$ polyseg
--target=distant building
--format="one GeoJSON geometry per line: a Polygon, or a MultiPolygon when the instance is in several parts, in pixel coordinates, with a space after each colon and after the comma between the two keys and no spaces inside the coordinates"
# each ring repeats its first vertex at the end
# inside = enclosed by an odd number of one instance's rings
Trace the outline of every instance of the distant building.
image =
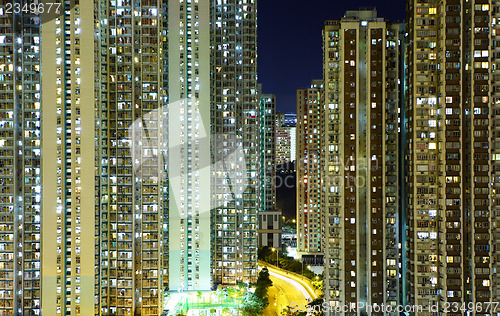
{"type": "Polygon", "coordinates": [[[258,222],[259,228],[258,232],[259,236],[259,246],[265,246],[272,247],[278,249],[282,249],[282,212],[279,210],[260,212],[258,218],[258,222]]]}
{"type": "Polygon", "coordinates": [[[283,247],[288,248],[288,247],[297,249],[296,248],[297,246],[297,235],[296,230],[291,231],[287,231],[283,230],[282,235],[282,243],[283,247]]]}
{"type": "Polygon", "coordinates": [[[297,121],[296,114],[290,113],[276,113],[276,161],[275,163],[277,168],[286,167],[282,165],[292,162],[296,160],[296,127],[297,121]]]}
{"type": "MultiPolygon", "coordinates": [[[[361,302],[371,305],[399,305],[401,296],[401,237],[398,228],[401,223],[398,212],[399,194],[398,110],[400,106],[400,58],[400,25],[388,22],[378,17],[375,10],[364,9],[357,11],[348,11],[342,19],[326,21],[323,29],[324,87],[325,100],[321,132],[323,144],[322,171],[322,208],[325,212],[323,226],[325,252],[324,288],[325,298],[332,306],[347,306],[361,302]]],[[[362,315],[368,311],[359,309],[356,315],[362,315]]]]}
{"type": "Polygon", "coordinates": [[[322,250],[321,225],[322,221],[322,214],[320,201],[321,183],[320,177],[321,141],[321,116],[323,85],[322,80],[313,80],[309,89],[297,89],[297,158],[296,162],[297,178],[297,251],[299,255],[308,254],[320,254],[322,250]]]}
{"type": "Polygon", "coordinates": [[[295,127],[297,123],[297,115],[294,113],[284,113],[283,123],[282,126],[286,126],[295,127]]]}

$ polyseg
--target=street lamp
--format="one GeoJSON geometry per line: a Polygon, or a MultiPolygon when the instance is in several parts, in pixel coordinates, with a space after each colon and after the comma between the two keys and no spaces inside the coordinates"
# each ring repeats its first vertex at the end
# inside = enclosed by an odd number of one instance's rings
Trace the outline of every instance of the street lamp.
{"type": "Polygon", "coordinates": [[[273,252],[276,251],[276,267],[279,267],[278,257],[278,253],[277,249],[273,247],[272,250],[273,252]]]}

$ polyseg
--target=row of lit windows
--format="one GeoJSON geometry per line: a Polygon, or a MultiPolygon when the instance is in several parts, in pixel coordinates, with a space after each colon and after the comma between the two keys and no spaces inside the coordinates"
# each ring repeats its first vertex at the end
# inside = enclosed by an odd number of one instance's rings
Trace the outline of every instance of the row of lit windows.
{"type": "Polygon", "coordinates": [[[1,134],[0,147],[9,148],[1,151],[2,156],[9,158],[1,160],[3,166],[9,170],[0,174],[1,193],[7,195],[0,198],[0,203],[7,203],[0,206],[0,211],[8,212],[13,215],[0,217],[4,225],[0,225],[0,248],[3,252],[0,256],[0,275],[10,280],[1,282],[0,297],[4,299],[0,305],[0,314],[18,314],[27,313],[40,314],[40,214],[40,175],[39,160],[29,158],[40,156],[40,115],[39,34],[38,26],[28,24],[29,15],[17,15],[22,27],[19,31],[9,30],[12,35],[0,36],[0,72],[0,81],[4,82],[0,87],[5,92],[0,94],[0,99],[4,101],[1,106],[3,120],[0,124],[3,130],[1,134]],[[25,141],[19,143],[18,150],[9,149],[17,145],[13,141],[14,132],[24,135],[25,141]],[[17,174],[23,186],[23,190],[16,192],[11,186],[17,174]],[[17,65],[12,50],[24,55],[22,64],[17,65]],[[13,243],[13,232],[21,234],[19,246],[13,243]],[[15,257],[21,257],[24,263],[19,267],[15,262],[15,257]],[[14,226],[14,216],[19,216],[20,226],[14,226]],[[18,97],[14,95],[15,89],[24,93],[18,97]],[[15,73],[19,73],[22,81],[17,82],[15,73]],[[18,303],[18,310],[13,311],[16,299],[18,303]],[[15,288],[16,280],[20,281],[19,286],[15,288]],[[38,279],[34,282],[26,281],[33,278],[38,279]],[[16,171],[18,166],[23,169],[16,171]],[[9,269],[13,272],[4,272],[9,269]]]}

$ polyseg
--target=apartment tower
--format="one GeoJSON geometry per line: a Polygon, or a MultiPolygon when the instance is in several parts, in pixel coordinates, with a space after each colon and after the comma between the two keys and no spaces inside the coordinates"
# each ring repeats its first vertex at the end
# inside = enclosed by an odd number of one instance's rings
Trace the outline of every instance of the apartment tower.
{"type": "MultiPolygon", "coordinates": [[[[399,60],[400,26],[378,17],[375,9],[361,9],[357,11],[348,11],[343,18],[325,22],[323,33],[324,46],[324,106],[321,111],[322,159],[322,190],[321,201],[324,214],[322,225],[325,258],[324,287],[325,298],[337,311],[331,315],[343,315],[344,310],[339,307],[362,303],[370,305],[399,305],[401,268],[398,208],[398,122],[400,65],[399,60]]],[[[378,315],[380,314],[360,307],[353,315],[378,315]]]]}
{"type": "Polygon", "coordinates": [[[212,241],[213,280],[214,284],[236,284],[240,281],[254,283],[257,279],[257,217],[259,208],[260,188],[259,100],[257,81],[257,0],[212,0],[211,14],[212,82],[211,132],[213,179],[211,186],[213,236],[212,241]]]}
{"type": "Polygon", "coordinates": [[[256,75],[256,3],[252,0],[246,0],[240,5],[233,2],[185,0],[100,1],[86,2],[71,0],[61,5],[61,15],[42,24],[43,60],[42,128],[44,139],[41,150],[43,158],[42,171],[44,181],[42,201],[43,238],[42,303],[44,313],[56,315],[103,314],[126,314],[159,315],[162,311],[165,291],[188,291],[209,290],[215,285],[240,281],[256,282],[257,220],[259,185],[258,109],[256,75]]]}
{"type": "Polygon", "coordinates": [[[322,249],[321,234],[321,228],[322,216],[320,198],[321,183],[320,178],[321,140],[321,115],[322,97],[323,89],[322,80],[313,80],[309,89],[297,89],[297,147],[296,156],[297,184],[296,188],[297,192],[297,251],[299,255],[310,254],[320,254],[322,249]]]}
{"type": "Polygon", "coordinates": [[[275,157],[275,118],[276,96],[269,94],[262,94],[260,97],[260,134],[260,160],[261,166],[260,170],[261,178],[261,202],[260,211],[274,211],[276,207],[276,182],[275,157]]]}
{"type": "Polygon", "coordinates": [[[465,315],[467,310],[477,315],[490,314],[483,303],[499,301],[500,278],[494,276],[498,271],[500,259],[493,251],[498,245],[497,233],[500,226],[498,221],[499,207],[499,162],[495,114],[499,111],[499,90],[495,70],[498,65],[498,30],[499,4],[494,1],[449,1],[445,3],[434,1],[410,1],[408,8],[408,67],[407,142],[408,174],[407,178],[408,230],[408,303],[426,305],[439,304],[441,310],[453,303],[468,307],[464,310],[453,311],[453,315],[465,315]],[[472,305],[483,308],[471,310],[472,305]]]}
{"type": "Polygon", "coordinates": [[[258,245],[272,247],[277,249],[281,247],[281,232],[282,215],[281,211],[276,209],[276,182],[275,149],[276,105],[276,97],[271,94],[260,94],[260,147],[260,185],[260,205],[258,217],[258,245]]]}
{"type": "Polygon", "coordinates": [[[168,117],[168,151],[169,205],[168,232],[169,248],[164,252],[169,261],[169,291],[177,291],[210,290],[212,286],[211,271],[211,240],[212,230],[210,201],[212,197],[211,185],[212,177],[212,166],[210,160],[211,137],[210,132],[210,95],[211,91],[210,66],[210,1],[170,1],[168,3],[168,96],[169,100],[168,117]]]}
{"type": "MultiPolygon", "coordinates": [[[[61,6],[62,14],[53,20],[44,23],[42,28],[43,48],[43,136],[43,242],[42,299],[44,313],[74,315],[95,313],[157,315],[161,312],[163,291],[169,284],[169,273],[164,253],[168,248],[168,215],[167,167],[167,114],[168,90],[163,55],[168,52],[165,40],[167,22],[164,18],[164,9],[167,4],[160,1],[83,2],[71,0],[61,6]]],[[[182,275],[182,271],[176,271],[176,275],[182,275]]]]}
{"type": "MultiPolygon", "coordinates": [[[[100,214],[100,203],[110,202],[117,197],[108,195],[108,191],[96,195],[101,178],[108,178],[97,166],[102,144],[107,147],[107,142],[98,138],[101,126],[100,114],[101,110],[100,95],[94,92],[101,90],[95,84],[99,75],[94,72],[103,72],[107,64],[100,65],[99,49],[95,56],[84,49],[98,47],[98,39],[94,40],[94,4],[80,5],[73,1],[69,1],[59,8],[61,14],[54,19],[43,24],[41,29],[42,39],[42,97],[42,173],[43,179],[42,202],[42,307],[44,314],[61,315],[71,315],[90,314],[102,305],[94,298],[95,292],[113,282],[117,287],[117,274],[118,264],[116,260],[107,267],[114,270],[115,278],[105,281],[100,279],[101,262],[99,254],[102,243],[95,237],[101,235],[105,243],[114,236],[106,230],[100,233],[99,221],[107,222],[111,216],[107,213],[100,214]]],[[[103,249],[109,256],[118,255],[114,249],[103,249]]],[[[103,122],[103,129],[108,128],[107,123],[103,122]]],[[[115,229],[114,239],[119,238],[115,229]]]]}
{"type": "Polygon", "coordinates": [[[2,31],[0,37],[0,164],[0,315],[40,315],[41,232],[40,228],[41,224],[41,139],[40,112],[41,108],[40,91],[40,20],[33,14],[7,14],[5,3],[0,6],[0,27],[2,31]]]}

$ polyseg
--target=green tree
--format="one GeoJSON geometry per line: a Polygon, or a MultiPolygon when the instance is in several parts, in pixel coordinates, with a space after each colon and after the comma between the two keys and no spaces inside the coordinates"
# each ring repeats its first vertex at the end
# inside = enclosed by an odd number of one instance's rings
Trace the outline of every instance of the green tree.
{"type": "MultiPolygon", "coordinates": [[[[286,253],[282,253],[278,252],[279,267],[285,270],[297,273],[298,274],[302,274],[306,277],[312,280],[316,277],[316,274],[308,269],[306,265],[304,265],[299,261],[293,258],[286,255],[286,253]]],[[[263,246],[258,249],[258,259],[268,263],[275,266],[276,264],[276,252],[273,252],[268,246],[263,246]]]]}
{"type": "Polygon", "coordinates": [[[289,306],[282,310],[281,315],[282,316],[300,316],[307,315],[307,313],[306,312],[292,311],[292,308],[289,306]]]}
{"type": "MultiPolygon", "coordinates": [[[[270,247],[266,246],[262,246],[264,247],[259,247],[258,252],[258,259],[261,260],[268,262],[270,262],[270,257],[271,257],[273,253],[270,247]]],[[[274,253],[274,258],[275,260],[276,256],[274,253]]]]}
{"type": "Polygon", "coordinates": [[[311,282],[315,290],[316,289],[322,291],[323,287],[323,280],[318,277],[318,279],[314,278],[312,282],[311,282]]]}
{"type": "Polygon", "coordinates": [[[312,315],[319,316],[323,316],[324,314],[322,310],[324,300],[322,296],[321,296],[316,299],[310,302],[307,306],[308,306],[308,310],[312,311],[312,315]]]}
{"type": "Polygon", "coordinates": [[[270,279],[270,277],[269,272],[267,268],[263,268],[260,272],[258,278],[256,286],[255,295],[257,297],[263,301],[264,308],[268,306],[268,297],[267,297],[269,286],[270,288],[273,284],[273,283],[270,279]]]}
{"type": "Polygon", "coordinates": [[[265,309],[264,302],[263,300],[259,298],[255,295],[251,293],[247,293],[245,296],[241,306],[239,309],[241,311],[243,315],[248,316],[258,316],[263,315],[263,310],[265,309]]]}
{"type": "Polygon", "coordinates": [[[245,290],[247,286],[246,283],[240,281],[239,283],[238,281],[238,287],[240,290],[241,291],[242,289],[245,290]]]}

